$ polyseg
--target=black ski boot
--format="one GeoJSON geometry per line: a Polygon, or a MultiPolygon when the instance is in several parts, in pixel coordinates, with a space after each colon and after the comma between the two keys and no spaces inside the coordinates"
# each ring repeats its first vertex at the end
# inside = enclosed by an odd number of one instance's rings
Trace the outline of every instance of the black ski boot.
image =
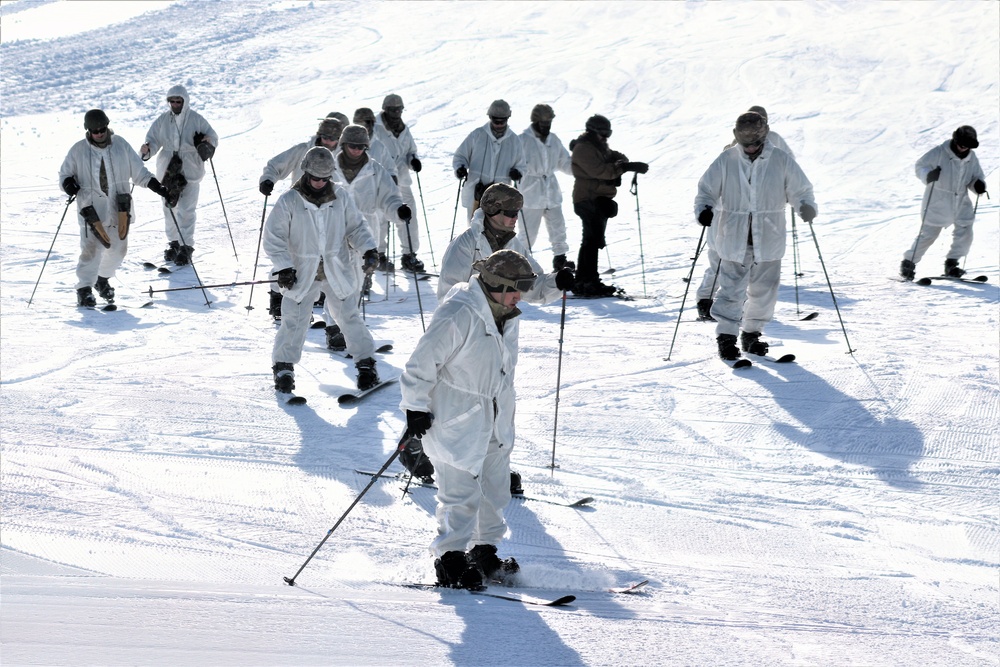
{"type": "Polygon", "coordinates": [[[768,343],[760,340],[761,332],[750,332],[742,331],[740,338],[741,346],[743,351],[754,355],[763,356],[767,354],[769,347],[768,343]]]}
{"type": "Polygon", "coordinates": [[[280,392],[285,393],[290,393],[295,388],[294,381],[294,368],[292,363],[284,362],[276,362],[272,367],[274,378],[275,389],[280,392]]]}
{"type": "Polygon", "coordinates": [[[357,361],[355,365],[358,371],[357,386],[360,391],[364,391],[373,387],[379,383],[379,377],[375,367],[377,362],[370,357],[357,361]]]}
{"type": "Polygon", "coordinates": [[[342,351],[346,350],[346,340],[339,326],[335,324],[325,327],[327,346],[328,349],[334,351],[342,351]]]}
{"type": "Polygon", "coordinates": [[[604,284],[599,278],[589,279],[590,280],[577,281],[572,290],[575,295],[585,297],[610,297],[615,295],[618,289],[613,285],[604,284]]]}
{"type": "Polygon", "coordinates": [[[462,588],[469,590],[484,590],[482,576],[478,568],[470,564],[466,554],[460,551],[449,551],[436,560],[434,564],[437,577],[437,587],[462,588]]]}
{"type": "Polygon", "coordinates": [[[468,554],[468,561],[477,568],[482,575],[483,581],[496,581],[509,584],[511,575],[516,574],[520,568],[515,559],[511,558],[501,560],[497,555],[497,549],[495,545],[481,544],[473,547],[468,554]]]}
{"type": "Polygon", "coordinates": [[[521,475],[518,472],[510,471],[510,493],[513,495],[519,495],[523,494],[522,479],[521,475]]]}
{"type": "Polygon", "coordinates": [[[576,266],[574,262],[567,260],[565,253],[553,257],[553,269],[557,272],[563,268],[567,268],[571,270],[575,270],[576,266]]]}
{"type": "Polygon", "coordinates": [[[319,298],[314,302],[313,307],[316,308],[323,308],[325,304],[326,297],[325,292],[321,292],[319,298]]]}
{"type": "Polygon", "coordinates": [[[269,303],[268,312],[276,322],[281,320],[281,313],[282,293],[270,289],[269,294],[269,303]]]}
{"type": "Polygon", "coordinates": [[[424,263],[416,257],[415,252],[402,255],[401,260],[401,265],[404,270],[414,272],[423,272],[425,269],[424,263]]]}
{"type": "Polygon", "coordinates": [[[81,307],[95,307],[97,302],[92,292],[91,287],[82,287],[77,289],[77,305],[81,307]]]}
{"type": "Polygon", "coordinates": [[[379,256],[379,262],[377,267],[379,271],[386,272],[394,272],[395,268],[393,263],[389,261],[385,253],[380,251],[379,256]]]}
{"type": "Polygon", "coordinates": [[[915,264],[909,260],[905,259],[901,261],[900,270],[900,276],[907,281],[912,281],[915,277],[915,264]]]}
{"type": "Polygon", "coordinates": [[[192,246],[183,245],[185,246],[180,246],[173,261],[178,266],[190,265],[194,250],[192,246]]]}
{"type": "Polygon", "coordinates": [[[430,460],[423,451],[421,439],[410,436],[406,441],[399,455],[399,459],[403,465],[412,476],[417,478],[421,481],[429,484],[433,483],[434,467],[430,460]]]}
{"type": "Polygon", "coordinates": [[[180,249],[180,245],[178,241],[170,241],[168,248],[164,252],[164,260],[167,262],[174,262],[180,249]]]}
{"type": "Polygon", "coordinates": [[[711,310],[713,303],[713,299],[701,299],[697,301],[697,310],[699,319],[709,321],[716,321],[711,315],[711,310]]]}
{"type": "Polygon", "coordinates": [[[114,288],[110,286],[108,278],[99,276],[96,281],[95,286],[99,295],[110,304],[114,302],[115,294],[114,288]]]}
{"type": "Polygon", "coordinates": [[[740,358],[741,354],[737,344],[737,336],[728,334],[721,334],[717,335],[718,353],[721,359],[729,361],[734,361],[740,358]]]}
{"type": "Polygon", "coordinates": [[[950,258],[945,260],[944,271],[944,275],[956,278],[961,278],[965,275],[966,271],[959,267],[959,263],[958,259],[952,259],[950,258]]]}

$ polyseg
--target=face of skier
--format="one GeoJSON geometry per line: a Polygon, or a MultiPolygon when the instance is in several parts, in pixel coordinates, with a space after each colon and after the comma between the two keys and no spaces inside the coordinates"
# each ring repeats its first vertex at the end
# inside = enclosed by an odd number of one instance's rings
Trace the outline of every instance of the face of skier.
{"type": "Polygon", "coordinates": [[[182,97],[171,97],[167,99],[168,103],[172,112],[176,115],[180,114],[183,111],[184,101],[182,97]]]}
{"type": "Polygon", "coordinates": [[[383,112],[387,118],[394,120],[400,120],[404,107],[400,105],[396,106],[393,106],[387,106],[383,108],[383,112]]]}
{"type": "Polygon", "coordinates": [[[762,148],[764,142],[764,138],[750,142],[740,144],[745,154],[752,157],[757,155],[762,148]]]}
{"type": "Polygon", "coordinates": [[[364,153],[367,148],[364,144],[345,143],[343,146],[343,150],[351,160],[356,160],[364,153]]]}
{"type": "Polygon", "coordinates": [[[332,152],[337,146],[339,142],[338,139],[335,139],[327,135],[319,135],[319,139],[321,144],[332,152]]]}
{"type": "Polygon", "coordinates": [[[498,303],[507,308],[513,308],[522,300],[522,292],[508,289],[501,292],[490,293],[494,300],[498,303]]]}
{"type": "Polygon", "coordinates": [[[491,216],[487,216],[487,219],[494,228],[504,231],[513,231],[517,223],[519,211],[517,208],[513,210],[502,210],[491,216]]]}
{"type": "Polygon", "coordinates": [[[956,155],[963,158],[970,152],[970,148],[962,145],[956,141],[952,143],[954,143],[956,155]]]}

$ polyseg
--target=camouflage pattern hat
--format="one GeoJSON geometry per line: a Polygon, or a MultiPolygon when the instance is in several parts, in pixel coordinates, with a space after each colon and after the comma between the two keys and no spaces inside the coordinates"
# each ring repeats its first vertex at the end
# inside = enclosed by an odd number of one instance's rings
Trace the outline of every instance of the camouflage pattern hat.
{"type": "Polygon", "coordinates": [[[492,216],[504,210],[520,210],[523,205],[523,196],[517,189],[509,185],[501,183],[495,183],[486,189],[480,200],[480,206],[483,210],[484,214],[492,216]]]}
{"type": "Polygon", "coordinates": [[[531,111],[530,119],[531,123],[549,121],[553,120],[555,115],[552,107],[546,104],[537,104],[531,111]]]}
{"type": "Polygon", "coordinates": [[[300,167],[303,172],[314,177],[321,178],[329,178],[333,175],[334,169],[334,159],[333,155],[327,148],[320,146],[316,146],[309,149],[303,158],[300,167]]]}
{"type": "Polygon", "coordinates": [[[747,112],[738,117],[734,130],[734,136],[736,140],[740,145],[745,146],[752,145],[763,141],[766,137],[769,129],[766,121],[763,116],[756,112],[747,112]]]}
{"type": "Polygon", "coordinates": [[[326,118],[331,118],[339,120],[343,124],[341,125],[345,127],[350,124],[350,121],[346,115],[340,112],[334,111],[327,114],[326,118]]]}
{"type": "Polygon", "coordinates": [[[91,131],[108,127],[110,120],[102,109],[92,109],[85,113],[84,126],[87,131],[91,131]]]}
{"type": "Polygon", "coordinates": [[[485,261],[478,263],[474,268],[478,269],[480,278],[488,290],[495,292],[510,290],[525,292],[532,288],[537,277],[530,264],[524,256],[517,252],[509,249],[501,249],[490,255],[485,261]]]}
{"type": "Polygon", "coordinates": [[[334,118],[326,118],[321,121],[317,131],[318,136],[327,138],[333,140],[339,140],[344,125],[338,120],[334,118]]]}
{"type": "Polygon", "coordinates": [[[385,96],[382,105],[382,109],[384,110],[391,107],[404,107],[403,101],[401,97],[397,94],[390,94],[385,96]]]}
{"type": "Polygon", "coordinates": [[[374,122],[376,118],[374,111],[369,108],[363,107],[355,110],[353,117],[353,122],[357,124],[363,124],[367,122],[374,122]]]}
{"type": "Polygon", "coordinates": [[[511,109],[508,103],[502,99],[498,99],[493,101],[488,109],[487,115],[493,117],[506,118],[510,118],[511,114],[511,109]]]}
{"type": "Polygon", "coordinates": [[[755,106],[751,106],[748,110],[748,112],[756,112],[764,118],[765,123],[768,122],[768,115],[765,109],[761,106],[755,106]]]}
{"type": "Polygon", "coordinates": [[[342,145],[353,144],[368,146],[370,145],[369,137],[367,129],[363,125],[353,124],[347,126],[343,131],[341,135],[340,142],[342,145]]]}

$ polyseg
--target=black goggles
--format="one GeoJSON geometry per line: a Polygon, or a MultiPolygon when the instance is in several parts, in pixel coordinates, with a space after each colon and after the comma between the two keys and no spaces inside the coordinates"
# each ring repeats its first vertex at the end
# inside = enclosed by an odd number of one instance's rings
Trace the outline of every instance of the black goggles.
{"type": "Polygon", "coordinates": [[[91,130],[90,133],[93,135],[97,135],[104,134],[108,131],[108,127],[104,126],[106,127],[91,130]]]}
{"type": "Polygon", "coordinates": [[[502,117],[490,116],[491,123],[498,125],[502,125],[507,124],[508,120],[506,117],[502,117]]]}
{"type": "Polygon", "coordinates": [[[505,288],[522,293],[531,290],[536,282],[537,277],[534,273],[530,276],[523,276],[512,278],[504,278],[491,273],[485,267],[480,269],[480,276],[487,285],[491,292],[503,292],[505,288]]]}
{"type": "Polygon", "coordinates": [[[307,173],[306,176],[309,180],[320,182],[327,183],[331,181],[331,177],[320,177],[307,173]]]}
{"type": "Polygon", "coordinates": [[[368,146],[364,144],[352,143],[346,143],[342,145],[346,148],[349,148],[354,150],[363,151],[367,150],[368,146]]]}
{"type": "Polygon", "coordinates": [[[758,140],[747,142],[739,142],[742,147],[747,148],[758,148],[762,146],[766,139],[758,139],[758,140]]]}
{"type": "Polygon", "coordinates": [[[404,106],[388,106],[384,107],[383,111],[391,113],[400,113],[404,110],[404,106]]]}

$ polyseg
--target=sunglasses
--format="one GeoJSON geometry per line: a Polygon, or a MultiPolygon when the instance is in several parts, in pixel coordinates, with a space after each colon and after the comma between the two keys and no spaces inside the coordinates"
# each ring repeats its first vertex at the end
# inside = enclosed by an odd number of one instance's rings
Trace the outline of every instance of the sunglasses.
{"type": "Polygon", "coordinates": [[[90,131],[91,135],[95,135],[104,134],[108,131],[108,127],[102,127],[104,128],[95,129],[90,131]]]}
{"type": "Polygon", "coordinates": [[[363,151],[367,150],[368,146],[364,144],[352,143],[343,144],[345,148],[349,148],[354,150],[363,151]]]}
{"type": "Polygon", "coordinates": [[[761,139],[751,142],[740,142],[740,145],[745,148],[757,148],[762,146],[765,140],[761,139]]]}
{"type": "Polygon", "coordinates": [[[491,123],[498,125],[502,125],[508,122],[508,118],[500,117],[490,116],[491,123]]]}
{"type": "Polygon", "coordinates": [[[405,107],[401,106],[387,106],[389,107],[384,107],[384,111],[392,113],[401,113],[405,107]]]}
{"type": "Polygon", "coordinates": [[[317,177],[310,174],[306,174],[308,178],[312,181],[327,183],[331,181],[331,177],[317,177]]]}
{"type": "Polygon", "coordinates": [[[339,138],[331,135],[330,135],[321,134],[317,136],[322,140],[328,141],[331,142],[337,142],[339,138]]]}
{"type": "Polygon", "coordinates": [[[182,98],[178,98],[176,99],[167,99],[168,103],[172,105],[183,104],[183,100],[182,98]]]}

